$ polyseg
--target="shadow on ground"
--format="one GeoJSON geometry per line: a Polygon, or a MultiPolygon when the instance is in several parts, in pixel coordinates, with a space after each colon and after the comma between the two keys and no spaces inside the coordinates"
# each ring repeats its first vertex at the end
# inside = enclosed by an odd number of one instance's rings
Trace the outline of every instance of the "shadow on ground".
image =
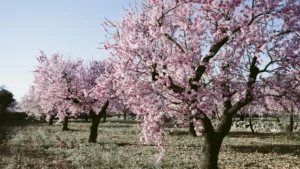
{"type": "Polygon", "coordinates": [[[129,128],[133,126],[131,125],[127,125],[123,124],[117,125],[113,124],[115,125],[101,125],[100,123],[99,128],[129,128]]]}
{"type": "Polygon", "coordinates": [[[0,144],[2,144],[6,137],[8,133],[7,129],[3,128],[5,127],[0,126],[0,144]]]}
{"type": "Polygon", "coordinates": [[[107,121],[107,123],[113,123],[128,124],[138,124],[141,123],[135,120],[125,120],[121,119],[119,120],[117,119],[115,120],[116,119],[107,121]]]}
{"type": "MultiPolygon", "coordinates": [[[[140,142],[132,143],[134,142],[98,142],[95,144],[104,145],[109,145],[113,144],[121,147],[126,146],[135,146],[133,147],[141,146],[150,147],[148,146],[153,147],[157,147],[157,144],[152,143],[148,144],[144,144],[140,142]]],[[[202,145],[189,144],[185,145],[174,145],[170,144],[169,146],[168,144],[168,147],[179,148],[202,148],[202,145]]]]}
{"type": "Polygon", "coordinates": [[[12,121],[14,120],[8,120],[4,122],[4,123],[0,125],[0,144],[3,143],[7,136],[12,130],[10,130],[14,127],[19,127],[30,126],[28,125],[33,126],[39,126],[43,125],[44,122],[32,120],[21,119],[23,120],[18,120],[12,121]]]}
{"type": "Polygon", "coordinates": [[[288,133],[259,133],[243,132],[230,132],[228,135],[228,137],[235,138],[258,138],[262,139],[269,138],[278,137],[287,136],[290,134],[288,133]]]}
{"type": "Polygon", "coordinates": [[[11,149],[9,146],[5,145],[6,140],[8,139],[9,135],[12,135],[13,129],[15,127],[22,127],[30,125],[41,125],[41,122],[37,121],[28,120],[24,119],[18,120],[14,120],[6,119],[6,121],[2,124],[0,126],[0,156],[9,156],[13,153],[11,153],[11,149]]]}
{"type": "Polygon", "coordinates": [[[87,121],[83,120],[79,120],[75,119],[77,120],[71,120],[68,122],[73,123],[91,123],[91,120],[87,121]]]}
{"type": "Polygon", "coordinates": [[[255,153],[255,152],[264,154],[275,153],[279,155],[290,154],[290,155],[299,156],[300,154],[300,145],[294,145],[276,144],[272,145],[246,145],[230,146],[231,150],[242,153],[255,153]]]}
{"type": "Polygon", "coordinates": [[[171,131],[169,135],[174,136],[178,136],[189,135],[191,134],[187,131],[173,131],[172,133],[171,131]]]}

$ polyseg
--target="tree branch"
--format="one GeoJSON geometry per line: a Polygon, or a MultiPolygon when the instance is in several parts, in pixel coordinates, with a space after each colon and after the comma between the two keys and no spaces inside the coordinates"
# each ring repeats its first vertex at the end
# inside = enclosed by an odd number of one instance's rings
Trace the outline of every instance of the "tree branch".
{"type": "Polygon", "coordinates": [[[253,95],[252,93],[253,89],[253,85],[255,84],[257,76],[259,73],[260,72],[258,67],[255,65],[257,61],[257,57],[254,57],[252,60],[252,62],[250,68],[250,73],[248,79],[247,85],[246,98],[241,100],[240,100],[236,103],[229,109],[227,113],[230,114],[234,115],[235,114],[243,107],[250,103],[253,99],[253,95]]]}
{"type": "Polygon", "coordinates": [[[196,113],[195,118],[197,120],[201,120],[204,128],[204,132],[203,130],[204,133],[213,134],[215,133],[215,131],[210,119],[207,116],[202,110],[198,109],[196,113]]]}
{"type": "Polygon", "coordinates": [[[181,51],[183,53],[185,53],[185,51],[180,44],[173,39],[169,34],[165,33],[166,34],[164,34],[166,38],[167,36],[167,39],[174,43],[181,51]]]}

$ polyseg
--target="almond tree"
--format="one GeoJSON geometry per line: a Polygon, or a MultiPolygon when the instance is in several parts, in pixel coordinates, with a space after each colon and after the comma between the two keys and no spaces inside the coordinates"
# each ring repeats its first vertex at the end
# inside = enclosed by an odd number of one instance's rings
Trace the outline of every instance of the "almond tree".
{"type": "Polygon", "coordinates": [[[299,32],[300,8],[299,1],[293,0],[272,0],[265,1],[255,0],[251,1],[231,0],[226,1],[212,0],[142,0],[141,5],[136,4],[125,12],[120,22],[107,20],[102,24],[110,36],[104,45],[104,49],[110,50],[112,59],[115,60],[115,79],[112,85],[119,89],[116,93],[121,97],[125,97],[126,103],[131,106],[134,112],[143,117],[142,141],[148,142],[151,138],[156,140],[162,151],[159,161],[165,152],[165,144],[163,122],[163,117],[167,114],[187,122],[193,120],[196,128],[202,127],[201,131],[205,139],[201,164],[202,169],[217,169],[218,155],[224,138],[230,130],[232,123],[233,116],[250,103],[255,100],[262,86],[268,86],[262,79],[276,72],[285,74],[294,70],[298,70],[300,37],[299,32]],[[211,117],[216,103],[222,103],[222,111],[219,125],[214,128],[211,122],[211,117]],[[114,32],[110,32],[112,28],[116,28],[114,32]]]}
{"type": "Polygon", "coordinates": [[[36,98],[34,92],[35,92],[34,88],[35,90],[34,86],[31,86],[28,93],[27,93],[22,97],[20,102],[20,106],[22,110],[22,111],[26,112],[28,116],[34,117],[38,119],[41,119],[45,114],[42,108],[39,104],[37,99],[36,98]]]}
{"type": "Polygon", "coordinates": [[[269,83],[269,87],[264,90],[265,94],[265,107],[267,111],[272,112],[277,114],[285,112],[288,113],[289,117],[289,132],[293,132],[294,119],[294,115],[298,112],[299,114],[300,92],[300,84],[299,71],[295,71],[289,74],[278,73],[271,77],[267,79],[267,83],[269,83]]]}
{"type": "Polygon", "coordinates": [[[39,104],[46,113],[50,113],[54,106],[56,110],[56,116],[60,119],[65,119],[71,116],[75,117],[80,115],[89,113],[92,119],[92,124],[89,138],[89,142],[96,142],[98,126],[100,119],[106,111],[109,104],[109,100],[103,97],[99,100],[96,96],[92,94],[93,88],[95,87],[97,78],[106,71],[105,62],[92,61],[89,66],[85,65],[82,59],[73,60],[69,59],[64,59],[60,54],[55,54],[49,58],[42,52],[40,57],[38,57],[39,65],[35,70],[34,80],[35,88],[35,95],[39,101],[39,104]]]}
{"type": "Polygon", "coordinates": [[[33,117],[39,120],[45,120],[47,121],[49,125],[53,125],[53,121],[57,113],[56,106],[54,105],[53,104],[52,109],[47,109],[48,112],[45,112],[40,103],[40,101],[37,96],[35,92],[35,87],[33,86],[31,86],[28,92],[21,98],[20,105],[21,110],[25,112],[28,116],[33,117]]]}

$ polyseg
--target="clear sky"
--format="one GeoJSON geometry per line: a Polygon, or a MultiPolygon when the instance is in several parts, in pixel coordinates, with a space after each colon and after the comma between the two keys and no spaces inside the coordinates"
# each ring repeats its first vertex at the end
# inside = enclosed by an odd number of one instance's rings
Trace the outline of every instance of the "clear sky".
{"type": "Polygon", "coordinates": [[[96,48],[100,47],[99,42],[103,42],[105,38],[103,29],[101,25],[105,17],[109,19],[120,19],[121,14],[129,5],[134,0],[42,0],[0,0],[0,86],[3,85],[14,94],[18,101],[28,90],[30,85],[32,85],[33,75],[32,71],[37,64],[36,56],[39,56],[39,50],[43,50],[48,55],[59,52],[65,56],[69,56],[73,58],[82,58],[86,60],[91,59],[101,59],[107,54],[103,51],[96,48]]]}

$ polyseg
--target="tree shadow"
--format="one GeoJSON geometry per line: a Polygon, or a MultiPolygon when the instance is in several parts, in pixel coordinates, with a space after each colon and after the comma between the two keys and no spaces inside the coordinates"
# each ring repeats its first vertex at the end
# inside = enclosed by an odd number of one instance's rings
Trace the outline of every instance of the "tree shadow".
{"type": "Polygon", "coordinates": [[[121,124],[119,125],[99,125],[99,128],[131,128],[132,126],[131,125],[121,124]]]}
{"type": "MultiPolygon", "coordinates": [[[[123,142],[99,142],[95,144],[104,145],[116,145],[120,147],[129,146],[133,146],[137,147],[139,146],[150,147],[148,146],[153,147],[157,147],[157,144],[152,143],[148,144],[144,144],[140,142],[141,143],[137,143],[123,142]]],[[[186,144],[188,145],[170,145],[172,144],[168,145],[168,147],[172,147],[184,149],[187,148],[202,148],[202,145],[186,144]]]]}
{"type": "Polygon", "coordinates": [[[106,124],[107,123],[113,123],[128,124],[139,124],[142,123],[135,120],[127,120],[119,119],[121,120],[117,119],[113,119],[115,120],[107,120],[106,124]]]}
{"type": "Polygon", "coordinates": [[[3,127],[0,126],[0,145],[3,143],[7,136],[9,131],[3,127]]]}
{"type": "Polygon", "coordinates": [[[174,125],[176,124],[172,123],[165,123],[164,126],[166,128],[174,128],[174,125]]]}
{"type": "Polygon", "coordinates": [[[78,132],[81,131],[79,132],[86,131],[88,130],[75,129],[70,129],[69,127],[69,129],[65,131],[69,132],[67,131],[72,132],[78,132]]]}
{"type": "Polygon", "coordinates": [[[79,120],[71,120],[68,122],[73,123],[92,123],[91,120],[87,121],[81,120],[83,121],[79,120]]]}
{"type": "Polygon", "coordinates": [[[230,146],[231,150],[242,153],[254,153],[256,152],[264,154],[275,153],[279,155],[283,155],[288,154],[295,156],[299,156],[300,154],[300,145],[293,145],[279,144],[273,145],[244,145],[230,146]]]}
{"type": "Polygon", "coordinates": [[[116,145],[121,147],[126,146],[158,146],[155,144],[148,144],[136,143],[122,142],[116,142],[118,143],[112,142],[98,142],[95,144],[104,145],[112,145],[110,144],[116,145]]]}
{"type": "Polygon", "coordinates": [[[122,142],[120,143],[112,143],[117,145],[120,146],[144,146],[142,145],[151,146],[157,146],[153,144],[142,144],[132,143],[122,142]]]}
{"type": "Polygon", "coordinates": [[[169,135],[172,136],[180,136],[189,135],[191,134],[187,131],[172,131],[174,132],[170,132],[169,135]]]}
{"type": "Polygon", "coordinates": [[[6,121],[4,124],[0,125],[0,156],[10,156],[14,153],[11,152],[11,149],[12,147],[6,144],[7,139],[10,138],[10,135],[13,135],[14,131],[13,130],[14,127],[22,127],[34,125],[41,125],[42,123],[42,122],[34,120],[22,119],[20,120],[16,120],[6,121]]]}
{"type": "Polygon", "coordinates": [[[235,138],[259,138],[263,139],[268,138],[278,137],[287,136],[291,134],[289,133],[259,133],[243,132],[230,132],[228,135],[228,137],[235,138]]]}
{"type": "Polygon", "coordinates": [[[2,125],[0,125],[0,127],[20,127],[32,125],[33,126],[39,126],[47,123],[43,122],[45,121],[33,120],[27,119],[23,119],[21,120],[11,121],[7,121],[2,125]]]}
{"type": "MultiPolygon", "coordinates": [[[[42,126],[44,122],[39,121],[35,120],[26,119],[10,120],[6,119],[7,121],[0,125],[0,145],[6,141],[7,137],[13,133],[13,128],[16,127],[34,126],[42,126]]],[[[1,146],[0,151],[3,151],[3,147],[2,148],[1,146]]]]}

